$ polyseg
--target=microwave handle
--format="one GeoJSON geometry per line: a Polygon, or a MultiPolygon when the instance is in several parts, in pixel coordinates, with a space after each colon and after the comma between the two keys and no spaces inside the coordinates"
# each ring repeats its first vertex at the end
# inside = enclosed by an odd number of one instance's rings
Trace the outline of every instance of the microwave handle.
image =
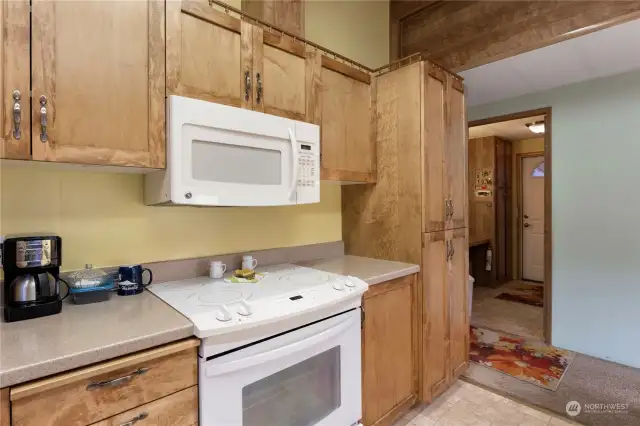
{"type": "Polygon", "coordinates": [[[206,367],[206,376],[211,377],[226,374],[245,369],[262,364],[293,354],[309,349],[317,345],[332,339],[341,334],[353,326],[355,321],[360,322],[360,316],[352,316],[343,322],[337,325],[305,339],[271,350],[258,354],[251,355],[244,358],[217,365],[211,365],[206,367]]]}
{"type": "Polygon", "coordinates": [[[296,192],[298,176],[298,162],[297,141],[295,137],[294,132],[290,127],[288,130],[291,144],[292,152],[292,175],[291,182],[288,199],[292,200],[294,195],[296,192]]]}

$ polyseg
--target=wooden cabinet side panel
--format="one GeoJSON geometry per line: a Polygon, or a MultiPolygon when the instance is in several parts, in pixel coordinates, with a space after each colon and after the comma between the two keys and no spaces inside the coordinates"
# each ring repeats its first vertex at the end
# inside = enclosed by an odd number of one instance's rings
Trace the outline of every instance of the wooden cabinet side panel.
{"type": "Polygon", "coordinates": [[[344,238],[347,253],[383,259],[402,261],[421,264],[421,165],[419,155],[421,151],[420,82],[420,68],[418,63],[375,78],[377,82],[376,113],[377,185],[347,185],[342,187],[343,222],[344,238]]]}
{"type": "Polygon", "coordinates": [[[363,304],[365,316],[363,347],[363,418],[365,426],[379,424],[380,420],[401,415],[395,412],[406,400],[414,397],[416,393],[414,371],[415,361],[414,357],[413,320],[413,291],[415,276],[408,276],[392,281],[393,288],[369,297],[365,296],[363,304]]]}
{"type": "Polygon", "coordinates": [[[456,378],[465,370],[468,360],[469,338],[468,286],[468,240],[466,228],[447,231],[449,240],[452,247],[452,252],[447,269],[447,284],[449,299],[448,305],[450,311],[449,315],[450,339],[450,358],[451,380],[456,378]]]}
{"type": "Polygon", "coordinates": [[[193,386],[189,388],[117,415],[94,424],[93,426],[121,426],[127,424],[143,412],[148,414],[140,424],[175,426],[194,426],[198,425],[198,386],[193,386]]]}
{"type": "Polygon", "coordinates": [[[423,144],[423,189],[422,193],[423,213],[423,231],[428,233],[445,230],[445,172],[444,167],[445,121],[445,83],[425,71],[423,87],[424,91],[423,100],[423,120],[422,124],[423,144]]]}
{"type": "Polygon", "coordinates": [[[11,426],[11,418],[10,395],[10,388],[4,388],[0,390],[0,426],[11,426]]]}
{"type": "Polygon", "coordinates": [[[494,157],[494,137],[485,137],[481,138],[475,138],[469,141],[468,150],[468,177],[469,187],[468,191],[469,197],[469,224],[470,242],[473,243],[481,241],[492,241],[494,230],[494,196],[478,196],[475,186],[476,174],[485,171],[490,171],[493,175],[495,166],[494,157]]]}
{"type": "Polygon", "coordinates": [[[70,424],[91,424],[122,412],[197,384],[197,356],[196,349],[190,349],[178,353],[107,373],[85,378],[65,385],[27,396],[12,401],[12,414],[13,426],[66,426],[70,424]],[[140,368],[148,368],[148,371],[119,386],[90,389],[86,387],[91,383],[110,380],[130,374],[140,368]]]}
{"type": "Polygon", "coordinates": [[[447,73],[446,78],[445,141],[445,186],[451,208],[450,217],[445,226],[448,229],[464,228],[468,227],[468,199],[467,184],[468,128],[466,120],[466,110],[464,94],[455,87],[458,80],[447,73]]]}
{"type": "Polygon", "coordinates": [[[31,154],[30,103],[30,31],[29,0],[18,0],[16,1],[3,1],[0,5],[0,110],[1,117],[0,122],[0,158],[19,159],[29,159],[31,154]],[[14,127],[13,110],[14,104],[13,93],[17,89],[20,94],[19,104],[21,111],[20,138],[16,139],[13,133],[14,127]]]}
{"type": "Polygon", "coordinates": [[[440,393],[446,386],[448,381],[449,359],[449,297],[447,283],[446,241],[444,231],[424,235],[424,241],[422,268],[424,272],[422,278],[423,293],[422,298],[422,328],[423,332],[422,341],[422,394],[424,399],[428,401],[434,396],[440,393]]]}

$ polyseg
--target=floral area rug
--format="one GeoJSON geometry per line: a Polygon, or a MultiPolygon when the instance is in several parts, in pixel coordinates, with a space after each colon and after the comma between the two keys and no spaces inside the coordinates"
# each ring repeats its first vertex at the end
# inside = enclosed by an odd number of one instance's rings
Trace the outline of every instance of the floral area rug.
{"type": "Polygon", "coordinates": [[[544,289],[543,285],[536,285],[521,283],[506,292],[501,293],[494,298],[504,300],[540,307],[543,307],[544,293],[544,289]]]}
{"type": "Polygon", "coordinates": [[[470,360],[476,363],[550,390],[555,391],[560,383],[567,369],[575,357],[575,353],[548,345],[540,341],[530,340],[482,328],[470,326],[470,360]]]}

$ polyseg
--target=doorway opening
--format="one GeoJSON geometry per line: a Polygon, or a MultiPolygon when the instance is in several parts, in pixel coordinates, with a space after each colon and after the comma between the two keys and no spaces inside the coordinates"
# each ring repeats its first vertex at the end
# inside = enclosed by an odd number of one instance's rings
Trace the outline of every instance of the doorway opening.
{"type": "Polygon", "coordinates": [[[551,108],[544,108],[469,122],[469,239],[470,273],[475,280],[470,321],[472,326],[499,331],[529,339],[551,343],[551,288],[551,113],[551,108]]]}

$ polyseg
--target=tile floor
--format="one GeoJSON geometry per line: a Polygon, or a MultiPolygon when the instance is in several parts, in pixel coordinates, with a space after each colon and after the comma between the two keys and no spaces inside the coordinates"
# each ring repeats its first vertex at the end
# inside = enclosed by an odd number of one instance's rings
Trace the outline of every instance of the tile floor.
{"type": "Polygon", "coordinates": [[[466,382],[458,380],[454,385],[435,401],[429,405],[418,406],[393,425],[395,426],[557,426],[580,425],[578,423],[537,410],[466,382]]]}
{"type": "Polygon", "coordinates": [[[518,281],[511,281],[497,288],[493,288],[478,286],[474,287],[471,321],[472,325],[503,331],[523,337],[543,339],[543,308],[505,300],[495,299],[495,296],[521,283],[518,281]]]}

